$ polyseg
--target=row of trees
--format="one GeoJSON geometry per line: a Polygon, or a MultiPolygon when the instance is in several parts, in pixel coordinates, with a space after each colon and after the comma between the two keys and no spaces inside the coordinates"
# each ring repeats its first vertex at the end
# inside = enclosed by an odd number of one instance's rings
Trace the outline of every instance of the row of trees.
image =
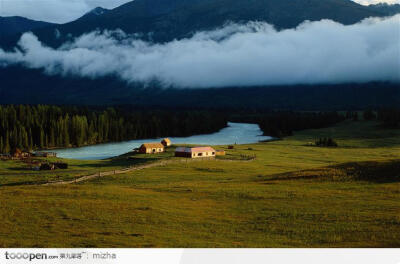
{"type": "Polygon", "coordinates": [[[270,110],[268,111],[255,111],[249,114],[246,114],[242,112],[238,113],[231,117],[231,119],[237,122],[242,122],[257,123],[265,135],[281,138],[292,135],[294,131],[299,131],[307,129],[317,129],[331,126],[346,119],[345,116],[337,112],[309,112],[303,111],[299,112],[293,111],[276,111],[270,110]]]}
{"type": "Polygon", "coordinates": [[[344,116],[336,112],[303,112],[281,111],[272,111],[267,113],[266,113],[257,118],[257,122],[264,134],[279,138],[292,135],[294,131],[298,131],[308,129],[314,129],[326,127],[330,126],[344,120],[345,118],[344,116]]]}
{"type": "Polygon", "coordinates": [[[139,110],[123,108],[92,109],[81,107],[66,107],[42,105],[33,106],[23,105],[0,106],[0,153],[8,153],[16,148],[28,150],[61,147],[68,147],[145,138],[154,138],[168,136],[184,136],[215,132],[227,125],[227,119],[224,114],[207,111],[147,110],[139,110]]]}
{"type": "MultiPolygon", "coordinates": [[[[384,127],[389,128],[399,128],[400,126],[400,109],[398,108],[382,108],[376,111],[375,111],[371,109],[367,109],[362,112],[362,116],[363,120],[369,121],[374,120],[378,120],[384,127]]],[[[357,112],[348,111],[346,114],[346,119],[351,119],[355,121],[359,121],[359,113],[357,112]]]]}
{"type": "Polygon", "coordinates": [[[326,127],[330,126],[344,120],[344,116],[343,116],[336,112],[288,112],[275,112],[266,115],[260,119],[259,123],[260,127],[266,135],[270,135],[276,137],[283,137],[292,135],[294,131],[298,131],[308,129],[314,129],[326,127]]]}
{"type": "MultiPolygon", "coordinates": [[[[377,118],[375,111],[374,111],[371,109],[367,109],[362,112],[362,116],[363,120],[369,121],[374,120],[377,118]]],[[[358,121],[359,119],[359,112],[357,111],[347,111],[346,114],[346,119],[350,119],[354,121],[358,121]]]]}
{"type": "MultiPolygon", "coordinates": [[[[337,112],[303,112],[281,111],[271,111],[266,113],[253,117],[260,126],[264,133],[264,134],[276,137],[283,137],[292,135],[293,131],[298,131],[306,129],[314,129],[328,127],[346,119],[350,119],[355,121],[359,121],[359,113],[349,111],[344,115],[337,112]]],[[[383,126],[387,128],[400,128],[400,109],[391,108],[389,109],[382,109],[375,111],[369,109],[362,111],[362,117],[364,121],[377,120],[382,123],[383,126]]],[[[325,145],[324,140],[322,140],[320,144],[325,145]]],[[[330,145],[329,141],[325,140],[328,145],[330,145]]]]}
{"type": "Polygon", "coordinates": [[[390,108],[388,109],[382,109],[378,111],[378,120],[382,123],[384,127],[389,128],[400,128],[400,108],[390,108]]]}

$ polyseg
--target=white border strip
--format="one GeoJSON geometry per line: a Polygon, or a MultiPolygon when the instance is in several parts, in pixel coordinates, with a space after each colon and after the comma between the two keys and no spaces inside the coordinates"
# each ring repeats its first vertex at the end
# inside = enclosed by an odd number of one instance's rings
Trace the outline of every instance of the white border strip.
{"type": "Polygon", "coordinates": [[[94,248],[88,249],[0,249],[0,264],[39,263],[62,264],[66,263],[83,264],[160,264],[240,264],[244,263],[255,264],[291,264],[295,263],[320,264],[400,264],[400,249],[98,249],[94,248]]]}

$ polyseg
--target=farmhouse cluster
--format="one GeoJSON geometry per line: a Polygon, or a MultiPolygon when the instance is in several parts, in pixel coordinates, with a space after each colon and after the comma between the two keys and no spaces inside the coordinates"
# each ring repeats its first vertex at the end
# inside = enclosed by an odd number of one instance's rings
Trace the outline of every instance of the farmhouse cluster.
{"type": "Polygon", "coordinates": [[[139,153],[146,154],[152,154],[161,153],[165,151],[165,148],[170,147],[172,144],[170,139],[169,138],[165,138],[159,142],[153,142],[145,143],[140,146],[141,147],[135,150],[139,152],[139,153]]]}
{"type": "Polygon", "coordinates": [[[0,154],[0,160],[6,161],[9,160],[17,160],[22,162],[26,164],[29,169],[37,171],[44,170],[68,169],[68,164],[64,162],[50,162],[44,159],[39,158],[54,158],[58,155],[54,152],[41,152],[37,151],[33,152],[23,151],[17,148],[10,153],[0,154]]]}
{"type": "Polygon", "coordinates": [[[0,158],[3,160],[8,160],[6,159],[15,160],[21,160],[28,159],[32,157],[41,157],[46,158],[53,157],[57,157],[57,154],[53,152],[33,152],[23,151],[17,148],[10,153],[0,154],[0,158]]]}
{"type": "MultiPolygon", "coordinates": [[[[204,147],[177,147],[175,150],[175,157],[193,158],[212,158],[218,155],[225,155],[225,151],[221,150],[216,150],[208,145],[204,147]]],[[[155,142],[145,143],[140,146],[140,148],[136,149],[139,153],[146,154],[154,154],[161,153],[165,152],[165,149],[173,145],[169,138],[165,138],[160,142],[155,142]]]]}

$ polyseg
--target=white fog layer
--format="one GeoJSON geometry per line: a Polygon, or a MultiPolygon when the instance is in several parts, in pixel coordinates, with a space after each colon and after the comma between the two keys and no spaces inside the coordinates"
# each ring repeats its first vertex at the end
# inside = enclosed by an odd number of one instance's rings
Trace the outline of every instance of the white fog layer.
{"type": "Polygon", "coordinates": [[[55,49],[45,46],[31,33],[24,34],[19,41],[19,47],[13,52],[6,52],[0,49],[0,65],[4,67],[15,64],[21,64],[28,68],[37,69],[43,68],[48,75],[71,75],[94,78],[109,75],[115,75],[128,82],[148,82],[156,80],[167,86],[195,88],[239,86],[359,82],[380,81],[400,81],[400,49],[399,45],[400,33],[399,27],[400,15],[384,19],[376,18],[367,19],[357,24],[347,26],[328,20],[304,23],[295,29],[277,31],[270,24],[253,22],[244,25],[230,24],[216,30],[200,32],[188,39],[178,40],[163,44],[155,44],[141,41],[121,32],[93,32],[82,36],[69,43],[65,43],[61,48],[55,49]]]}

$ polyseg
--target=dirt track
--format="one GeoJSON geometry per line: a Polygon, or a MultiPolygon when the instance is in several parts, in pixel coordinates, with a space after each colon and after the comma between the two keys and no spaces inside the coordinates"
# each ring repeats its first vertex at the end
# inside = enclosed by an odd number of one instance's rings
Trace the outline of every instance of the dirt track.
{"type": "MultiPolygon", "coordinates": [[[[63,181],[49,182],[41,185],[47,186],[54,185],[64,185],[77,183],[86,181],[107,176],[122,174],[129,172],[141,170],[154,167],[163,166],[168,165],[166,164],[185,162],[183,163],[192,162],[198,162],[205,159],[182,159],[180,160],[165,160],[157,162],[146,164],[145,165],[133,166],[118,170],[102,172],[99,172],[95,174],[80,177],[73,180],[65,181],[63,181]]],[[[245,162],[249,162],[253,160],[228,160],[230,159],[218,160],[218,159],[215,161],[230,162],[234,161],[245,162]]]]}
{"type": "Polygon", "coordinates": [[[157,162],[139,166],[125,168],[125,169],[110,171],[105,172],[101,172],[94,174],[80,177],[73,180],[65,181],[50,182],[48,183],[42,184],[46,186],[51,185],[64,185],[77,183],[89,180],[106,176],[121,174],[129,172],[134,171],[140,170],[153,167],[162,166],[172,162],[164,161],[160,161],[162,162],[157,162]]]}

